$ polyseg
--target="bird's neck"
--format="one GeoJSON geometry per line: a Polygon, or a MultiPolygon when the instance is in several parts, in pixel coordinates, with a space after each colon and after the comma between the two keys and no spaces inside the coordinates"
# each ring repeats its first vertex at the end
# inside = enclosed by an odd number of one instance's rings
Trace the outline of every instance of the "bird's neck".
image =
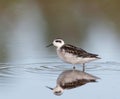
{"type": "Polygon", "coordinates": [[[61,47],[57,47],[56,50],[60,50],[61,47]]]}

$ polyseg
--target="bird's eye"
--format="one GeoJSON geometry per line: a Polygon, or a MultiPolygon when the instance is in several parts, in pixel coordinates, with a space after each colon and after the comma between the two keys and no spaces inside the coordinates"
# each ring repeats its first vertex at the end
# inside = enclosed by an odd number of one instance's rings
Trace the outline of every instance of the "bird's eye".
{"type": "Polygon", "coordinates": [[[61,91],[57,91],[54,93],[58,94],[56,93],[61,93],[61,91]]]}
{"type": "Polygon", "coordinates": [[[57,42],[61,43],[61,41],[59,40],[54,41],[57,42]]]}
{"type": "Polygon", "coordinates": [[[55,92],[54,93],[54,94],[59,96],[63,94],[62,93],[61,91],[57,91],[55,92]]]}

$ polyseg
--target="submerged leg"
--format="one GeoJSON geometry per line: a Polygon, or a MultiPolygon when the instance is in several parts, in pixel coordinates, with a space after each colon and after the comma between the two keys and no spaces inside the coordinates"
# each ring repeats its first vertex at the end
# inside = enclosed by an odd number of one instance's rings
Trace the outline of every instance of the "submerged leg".
{"type": "Polygon", "coordinates": [[[73,69],[75,69],[75,65],[73,63],[73,69]]]}
{"type": "Polygon", "coordinates": [[[83,63],[83,72],[85,72],[85,63],[83,63]]]}

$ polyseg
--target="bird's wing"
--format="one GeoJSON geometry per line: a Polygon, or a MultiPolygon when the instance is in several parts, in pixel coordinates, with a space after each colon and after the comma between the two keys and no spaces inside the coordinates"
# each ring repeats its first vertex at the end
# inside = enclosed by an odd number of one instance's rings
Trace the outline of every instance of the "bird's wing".
{"type": "Polygon", "coordinates": [[[79,57],[84,57],[91,58],[89,57],[98,58],[97,56],[99,55],[95,54],[89,53],[88,52],[82,49],[69,44],[66,44],[62,46],[61,49],[61,50],[65,50],[64,51],[75,55],[79,57]]]}

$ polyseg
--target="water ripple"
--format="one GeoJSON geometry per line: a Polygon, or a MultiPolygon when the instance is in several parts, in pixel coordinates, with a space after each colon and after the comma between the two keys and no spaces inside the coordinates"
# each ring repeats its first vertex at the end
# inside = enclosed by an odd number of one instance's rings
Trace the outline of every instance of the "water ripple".
{"type": "MultiPolygon", "coordinates": [[[[54,74],[55,73],[56,74],[58,72],[70,69],[72,69],[72,65],[70,64],[68,64],[60,62],[58,63],[59,62],[55,63],[51,63],[53,62],[47,63],[47,62],[43,64],[41,63],[42,64],[37,64],[33,66],[33,64],[31,65],[30,63],[26,69],[28,70],[28,72],[41,73],[45,74],[43,73],[49,73],[54,74]]],[[[100,63],[94,62],[96,63],[86,64],[86,71],[91,72],[96,71],[97,72],[101,71],[99,72],[104,71],[117,71],[115,72],[120,71],[120,63],[112,62],[98,62],[100,63]]],[[[82,66],[78,65],[77,64],[76,69],[81,70],[82,70],[82,66]]]]}
{"type": "MultiPolygon", "coordinates": [[[[9,63],[4,64],[0,64],[0,78],[4,78],[17,77],[17,75],[20,75],[20,71],[30,73],[40,74],[44,76],[45,75],[49,75],[53,76],[57,75],[61,72],[65,70],[67,70],[72,69],[72,65],[71,64],[67,64],[62,62],[42,62],[44,63],[40,62],[42,63],[35,63],[19,64],[7,64],[9,63]]],[[[103,74],[106,73],[102,71],[113,72],[111,71],[115,72],[119,72],[120,70],[120,63],[116,62],[91,62],[93,63],[86,64],[86,72],[94,72],[98,74],[102,72],[103,74]]],[[[78,65],[77,64],[76,69],[81,70],[82,70],[82,66],[78,65]]]]}

